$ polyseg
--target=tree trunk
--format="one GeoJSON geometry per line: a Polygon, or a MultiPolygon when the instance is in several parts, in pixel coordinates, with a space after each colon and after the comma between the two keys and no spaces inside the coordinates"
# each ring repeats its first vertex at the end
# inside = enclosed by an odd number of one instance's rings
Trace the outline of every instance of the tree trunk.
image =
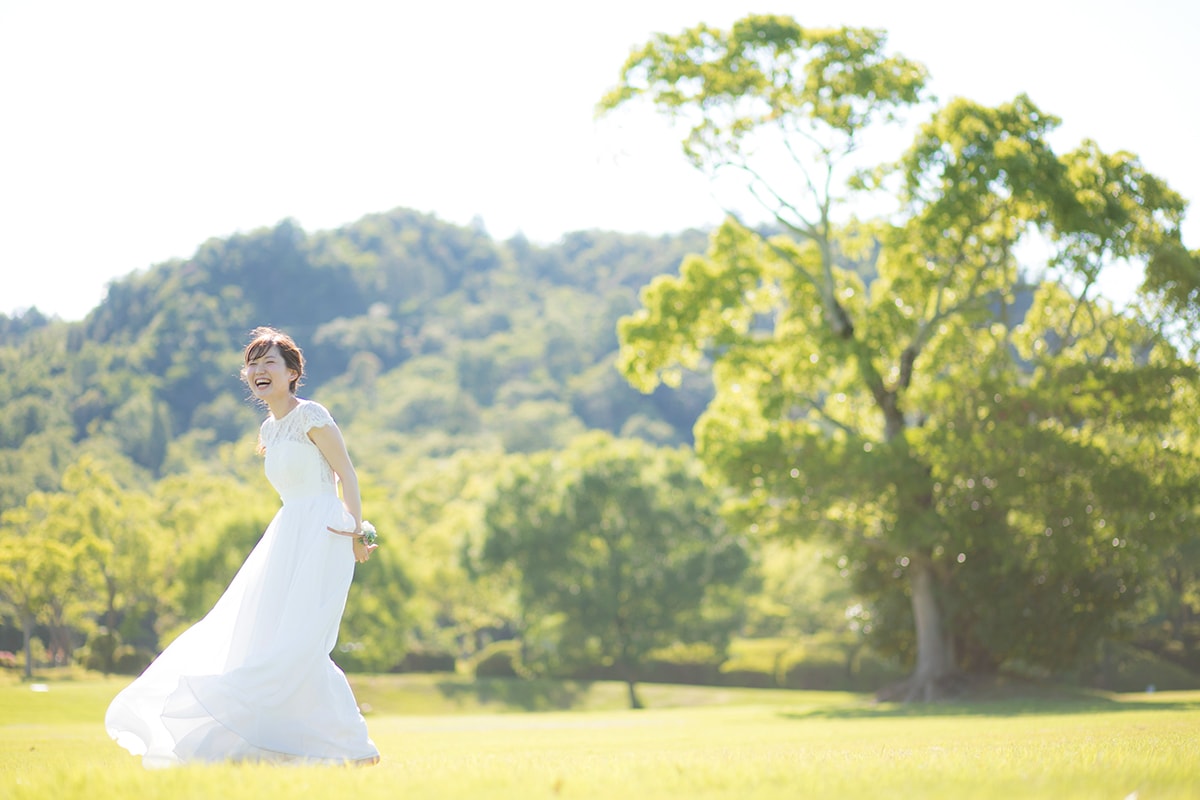
{"type": "Polygon", "coordinates": [[[103,674],[108,675],[115,670],[115,652],[117,643],[115,598],[116,592],[115,582],[111,576],[106,576],[107,599],[106,622],[111,644],[107,651],[104,661],[103,674]]]}
{"type": "Polygon", "coordinates": [[[947,690],[946,682],[955,672],[953,649],[943,627],[941,611],[937,602],[931,565],[921,558],[916,558],[909,565],[911,598],[917,644],[916,664],[913,674],[900,684],[882,690],[877,694],[880,700],[898,700],[904,702],[936,700],[945,695],[947,690]]]}
{"type": "Polygon", "coordinates": [[[30,616],[26,616],[23,620],[23,632],[24,668],[24,676],[26,680],[32,680],[32,636],[34,623],[34,619],[30,616]]]}
{"type": "Polygon", "coordinates": [[[644,706],[638,696],[636,690],[635,681],[631,678],[626,680],[627,685],[630,708],[636,710],[644,709],[644,706]]]}
{"type": "Polygon", "coordinates": [[[634,656],[625,617],[618,603],[618,608],[615,618],[614,625],[618,640],[620,654],[617,661],[618,674],[624,677],[627,686],[630,708],[636,710],[643,708],[635,686],[638,673],[637,666],[641,660],[634,656]]]}
{"type": "Polygon", "coordinates": [[[940,681],[952,673],[954,669],[952,650],[942,625],[942,615],[935,596],[931,566],[919,558],[912,563],[910,584],[917,641],[917,665],[913,677],[926,695],[920,699],[930,700],[929,692],[940,681]]]}

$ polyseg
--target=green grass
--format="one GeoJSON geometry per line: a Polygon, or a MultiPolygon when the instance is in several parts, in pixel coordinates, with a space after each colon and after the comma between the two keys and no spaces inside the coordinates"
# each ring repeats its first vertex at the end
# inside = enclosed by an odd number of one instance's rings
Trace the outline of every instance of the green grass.
{"type": "Polygon", "coordinates": [[[397,797],[462,798],[794,798],[798,797],[1049,798],[1193,798],[1200,793],[1200,693],[1137,695],[1067,692],[999,696],[992,700],[918,707],[875,705],[862,695],[644,685],[645,711],[624,710],[622,685],[466,681],[436,676],[362,676],[351,679],[384,760],[373,768],[277,767],[262,765],[193,766],[150,772],[107,739],[102,727],[103,708],[127,679],[47,679],[48,692],[33,692],[28,684],[0,681],[0,798],[220,798],[226,800],[308,797],[378,800],[397,797]]]}

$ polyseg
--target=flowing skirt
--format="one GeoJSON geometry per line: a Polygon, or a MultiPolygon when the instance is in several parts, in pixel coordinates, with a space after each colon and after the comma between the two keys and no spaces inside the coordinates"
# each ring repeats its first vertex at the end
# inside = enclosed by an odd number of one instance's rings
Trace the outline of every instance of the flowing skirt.
{"type": "Polygon", "coordinates": [[[326,525],[347,529],[354,525],[335,494],[287,500],[213,609],[168,646],[148,668],[113,700],[104,719],[109,735],[150,767],[192,762],[256,760],[311,763],[371,762],[379,758],[344,673],[330,660],[355,566],[350,538],[327,532],[326,525]]]}

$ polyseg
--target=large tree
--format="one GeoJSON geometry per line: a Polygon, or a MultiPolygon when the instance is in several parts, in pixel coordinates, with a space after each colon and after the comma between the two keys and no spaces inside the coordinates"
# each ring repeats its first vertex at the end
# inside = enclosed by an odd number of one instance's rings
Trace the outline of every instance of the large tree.
{"type": "Polygon", "coordinates": [[[509,478],[500,484],[485,513],[486,538],[480,553],[481,564],[491,567],[510,565],[517,569],[523,616],[527,620],[526,645],[535,658],[562,669],[600,664],[612,666],[627,684],[631,708],[642,707],[635,688],[645,661],[652,652],[679,642],[707,642],[722,652],[739,619],[738,591],[750,561],[744,542],[726,528],[719,516],[714,495],[701,481],[697,465],[685,450],[656,449],[638,440],[617,440],[605,434],[589,434],[562,451],[539,454],[515,463],[509,478]]]}
{"type": "Polygon", "coordinates": [[[685,258],[678,275],[658,278],[642,293],[643,308],[621,322],[621,369],[643,391],[677,380],[682,369],[712,368],[717,393],[697,428],[697,448],[707,462],[743,493],[742,511],[763,530],[830,536],[845,549],[847,571],[894,623],[897,595],[906,598],[908,626],[880,625],[912,659],[914,671],[901,696],[933,698],[961,668],[987,668],[1019,655],[1043,662],[1078,653],[1109,623],[1161,528],[1149,521],[1186,506],[1189,451],[1174,446],[1172,415],[1190,390],[1191,370],[1154,332],[1123,319],[1095,291],[1099,271],[1178,246],[1183,201],[1128,153],[1105,154],[1091,142],[1059,155],[1048,141],[1058,122],[1023,96],[993,109],[959,98],[934,111],[908,149],[880,168],[869,168],[858,155],[878,126],[921,102],[925,72],[919,64],[886,53],[883,32],[863,29],[810,30],[783,16],[748,16],[726,32],[702,25],[675,35],[659,35],[629,56],[617,87],[600,102],[603,113],[642,99],[690,126],[683,149],[696,168],[739,181],[770,223],[753,229],[735,202],[705,255],[685,258]],[[1018,258],[1031,250],[1050,254],[1038,265],[1018,258]],[[873,221],[855,220],[864,208],[881,211],[873,221]],[[1076,631],[1078,642],[1056,639],[1063,629],[1076,631]],[[1023,278],[1034,267],[1042,270],[1031,287],[1023,278]],[[1057,614],[1052,633],[1039,630],[1057,614]]]}

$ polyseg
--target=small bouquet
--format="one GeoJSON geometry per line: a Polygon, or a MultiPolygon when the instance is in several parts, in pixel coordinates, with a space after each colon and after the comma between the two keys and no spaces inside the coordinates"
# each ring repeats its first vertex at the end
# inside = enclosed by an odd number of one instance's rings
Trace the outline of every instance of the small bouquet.
{"type": "Polygon", "coordinates": [[[377,545],[377,533],[373,524],[367,520],[363,519],[361,526],[361,530],[357,541],[367,546],[377,545]]]}

